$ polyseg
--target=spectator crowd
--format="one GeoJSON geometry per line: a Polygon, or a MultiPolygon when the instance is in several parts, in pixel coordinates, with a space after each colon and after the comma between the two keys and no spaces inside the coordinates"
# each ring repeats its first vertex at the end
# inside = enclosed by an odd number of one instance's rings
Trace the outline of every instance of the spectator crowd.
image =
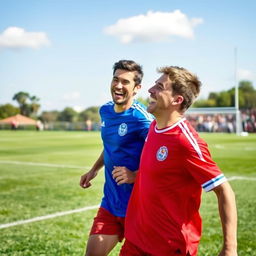
{"type": "MultiPolygon", "coordinates": [[[[223,114],[219,113],[221,114],[187,114],[186,117],[191,123],[195,129],[199,132],[223,132],[232,133],[236,132],[236,118],[235,114],[223,114]]],[[[253,133],[256,132],[256,109],[252,110],[242,110],[240,111],[241,115],[240,114],[242,129],[243,132],[253,133]]]]}

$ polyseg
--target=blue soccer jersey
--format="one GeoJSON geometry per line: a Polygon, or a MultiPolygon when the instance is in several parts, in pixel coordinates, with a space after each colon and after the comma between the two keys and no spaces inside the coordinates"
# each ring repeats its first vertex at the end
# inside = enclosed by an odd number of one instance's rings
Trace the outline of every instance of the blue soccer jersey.
{"type": "Polygon", "coordinates": [[[117,185],[116,181],[112,178],[112,172],[115,166],[124,166],[132,171],[136,171],[139,166],[140,156],[150,124],[153,119],[152,115],[145,110],[145,106],[136,101],[135,100],[131,107],[127,110],[118,114],[114,110],[114,102],[110,102],[104,105],[100,108],[101,124],[101,136],[103,141],[104,149],[105,180],[104,189],[104,195],[101,203],[101,207],[105,208],[115,216],[124,217],[126,213],[126,209],[133,185],[134,184],[127,184],[117,185]]]}

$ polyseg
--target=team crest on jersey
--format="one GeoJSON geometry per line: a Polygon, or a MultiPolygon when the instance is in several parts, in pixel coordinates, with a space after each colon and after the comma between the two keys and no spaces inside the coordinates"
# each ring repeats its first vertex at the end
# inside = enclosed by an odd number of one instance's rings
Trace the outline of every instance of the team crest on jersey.
{"type": "Polygon", "coordinates": [[[118,133],[121,137],[122,136],[126,135],[128,130],[128,128],[126,123],[123,123],[119,126],[118,133]]]}
{"type": "Polygon", "coordinates": [[[163,161],[167,158],[168,154],[168,150],[166,146],[163,146],[159,148],[156,155],[158,161],[163,161]]]}

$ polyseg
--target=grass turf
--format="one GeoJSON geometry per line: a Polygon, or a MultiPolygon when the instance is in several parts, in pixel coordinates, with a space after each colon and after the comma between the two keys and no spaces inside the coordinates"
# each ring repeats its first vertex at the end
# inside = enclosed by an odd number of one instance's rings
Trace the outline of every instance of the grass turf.
{"type": "MultiPolygon", "coordinates": [[[[99,155],[102,149],[100,136],[99,132],[68,132],[0,131],[0,224],[3,224],[45,215],[99,204],[101,199],[104,176],[102,171],[93,181],[93,186],[86,190],[81,189],[78,184],[80,179],[80,175],[87,171],[99,155]],[[48,166],[44,164],[52,164],[48,166]]],[[[86,241],[96,209],[7,228],[0,230],[0,256],[59,255],[83,255],[86,241]]],[[[256,177],[256,135],[250,135],[246,137],[242,137],[231,134],[200,134],[208,143],[214,159],[228,177],[233,176],[256,177]]],[[[238,225],[238,249],[239,255],[256,255],[255,232],[256,221],[255,216],[256,209],[255,180],[234,180],[230,182],[236,194],[239,220],[238,225]]],[[[203,219],[203,235],[199,249],[199,256],[216,255],[221,247],[222,239],[221,227],[218,215],[217,202],[214,193],[203,193],[203,199],[200,211],[203,219]]],[[[120,244],[109,255],[114,256],[118,255],[120,244]]]]}

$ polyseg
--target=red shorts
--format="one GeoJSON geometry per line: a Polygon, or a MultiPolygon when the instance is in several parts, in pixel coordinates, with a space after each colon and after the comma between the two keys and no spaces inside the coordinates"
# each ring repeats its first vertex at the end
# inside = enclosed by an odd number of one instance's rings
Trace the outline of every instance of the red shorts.
{"type": "MultiPolygon", "coordinates": [[[[119,256],[153,256],[155,255],[151,254],[145,252],[131,242],[126,239],[121,249],[119,256]]],[[[185,255],[178,252],[168,256],[178,256],[185,255]]],[[[189,252],[188,254],[187,252],[186,256],[190,256],[189,252]]]]}
{"type": "Polygon", "coordinates": [[[93,223],[90,233],[90,235],[102,234],[109,235],[118,235],[120,243],[123,240],[124,236],[124,226],[125,218],[123,217],[118,217],[113,215],[108,211],[104,208],[100,207],[96,216],[93,223]]]}
{"type": "Polygon", "coordinates": [[[121,249],[119,256],[150,256],[150,254],[148,254],[143,251],[135,245],[134,244],[130,242],[126,239],[121,249]]]}

